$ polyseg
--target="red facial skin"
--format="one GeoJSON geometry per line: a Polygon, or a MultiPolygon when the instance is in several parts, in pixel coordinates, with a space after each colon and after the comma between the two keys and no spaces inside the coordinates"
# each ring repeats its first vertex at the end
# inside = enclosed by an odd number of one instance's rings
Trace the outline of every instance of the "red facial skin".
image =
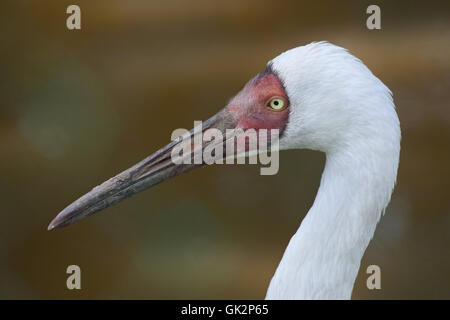
{"type": "Polygon", "coordinates": [[[252,128],[256,130],[261,129],[278,129],[282,133],[288,121],[289,115],[289,100],[282,83],[276,74],[265,71],[258,75],[247,83],[247,85],[232,99],[227,108],[236,120],[236,126],[244,130],[252,128]],[[269,101],[275,97],[280,97],[284,98],[286,106],[279,111],[271,109],[268,105],[269,101]]]}
{"type": "MultiPolygon", "coordinates": [[[[236,127],[244,130],[253,129],[258,132],[261,129],[267,129],[267,141],[271,141],[271,129],[278,129],[280,137],[287,124],[289,116],[289,100],[282,83],[276,74],[268,68],[247,83],[245,87],[234,97],[226,108],[228,112],[234,119],[236,127]],[[282,110],[275,110],[269,107],[269,102],[274,98],[282,98],[286,104],[282,110]]],[[[242,151],[239,146],[243,146],[245,151],[249,151],[249,141],[244,135],[239,135],[236,141],[238,151],[242,151]],[[245,139],[245,144],[238,143],[245,139]]]]}

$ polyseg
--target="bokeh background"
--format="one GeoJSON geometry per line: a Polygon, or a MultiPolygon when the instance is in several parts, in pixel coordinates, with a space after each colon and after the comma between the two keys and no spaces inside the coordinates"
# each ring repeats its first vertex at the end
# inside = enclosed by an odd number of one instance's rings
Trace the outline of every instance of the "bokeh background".
{"type": "Polygon", "coordinates": [[[280,155],[280,172],[274,176],[260,176],[258,166],[212,166],[186,174],[142,193],[103,212],[70,227],[50,232],[46,230],[48,223],[61,209],[96,185],[142,159],[169,141],[174,128],[191,128],[194,120],[206,119],[217,111],[254,75],[263,69],[267,61],[287,49],[313,41],[326,40],[349,49],[392,89],[401,123],[403,138],[398,183],[389,206],[363,259],[353,294],[354,299],[450,298],[450,171],[450,1],[375,1],[381,8],[382,30],[369,31],[365,26],[367,6],[373,1],[296,1],[264,0],[215,1],[206,0],[124,1],[117,0],[30,1],[2,1],[0,9],[0,299],[183,298],[264,298],[266,289],[287,244],[314,200],[325,158],[321,153],[304,150],[284,152],[280,155]],[[78,3],[82,13],[82,31],[69,31],[66,27],[66,7],[78,3]],[[382,290],[370,291],[366,288],[366,267],[371,264],[380,265],[382,273],[382,290]],[[82,290],[66,290],[66,266],[78,264],[82,271],[82,290]]]}

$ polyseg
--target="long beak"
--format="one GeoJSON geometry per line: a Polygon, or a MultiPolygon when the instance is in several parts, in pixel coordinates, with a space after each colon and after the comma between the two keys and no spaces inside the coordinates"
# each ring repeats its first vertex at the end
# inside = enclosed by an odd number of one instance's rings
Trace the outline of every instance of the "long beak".
{"type": "MultiPolygon", "coordinates": [[[[133,195],[175,176],[201,166],[205,163],[196,164],[191,162],[191,164],[176,164],[171,158],[171,153],[174,147],[179,144],[191,141],[194,135],[203,133],[195,128],[188,133],[178,138],[132,167],[126,170],[96,187],[61,211],[48,226],[48,230],[69,225],[83,218],[93,214],[133,195]]],[[[208,120],[203,122],[202,129],[203,131],[210,128],[215,128],[225,133],[225,129],[234,129],[236,123],[226,108],[208,120]]],[[[190,157],[194,157],[195,148],[191,148],[191,153],[185,156],[190,157]]],[[[203,142],[201,148],[204,149],[207,144],[203,142]]]]}

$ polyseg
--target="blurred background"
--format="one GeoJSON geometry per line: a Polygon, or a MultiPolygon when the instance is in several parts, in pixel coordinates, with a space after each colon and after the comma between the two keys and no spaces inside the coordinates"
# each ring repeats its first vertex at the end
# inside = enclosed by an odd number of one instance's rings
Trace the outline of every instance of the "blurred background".
{"type": "Polygon", "coordinates": [[[397,187],[363,259],[353,294],[354,299],[450,298],[450,171],[450,1],[375,1],[381,8],[381,30],[368,30],[366,8],[373,1],[305,1],[255,0],[221,1],[198,0],[132,1],[107,0],[85,1],[2,1],[0,15],[0,95],[0,299],[51,299],[212,298],[257,299],[264,298],[269,282],[289,241],[314,200],[325,159],[323,154],[303,149],[280,153],[280,172],[274,176],[260,176],[258,165],[212,166],[180,176],[67,228],[47,232],[47,225],[60,210],[93,187],[137,162],[170,141],[170,134],[174,128],[191,128],[194,120],[207,119],[217,111],[254,75],[263,69],[266,62],[287,49],[313,41],[326,40],[344,47],[361,59],[393,92],[402,128],[402,148],[397,187]],[[71,264],[80,265],[82,273],[82,290],[69,291],[66,287],[66,267],[71,264]],[[80,5],[82,31],[69,31],[66,27],[66,7],[71,4],[80,5]],[[381,290],[367,290],[365,270],[370,263],[381,266],[381,290]]]}

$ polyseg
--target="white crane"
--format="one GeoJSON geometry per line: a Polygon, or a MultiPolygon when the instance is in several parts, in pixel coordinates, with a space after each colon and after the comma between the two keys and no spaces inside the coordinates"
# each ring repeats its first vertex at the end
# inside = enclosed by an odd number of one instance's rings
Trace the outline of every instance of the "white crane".
{"type": "MultiPolygon", "coordinates": [[[[279,129],[281,133],[279,143],[280,149],[306,148],[326,152],[326,163],[317,195],[313,205],[292,238],[270,283],[266,299],[350,299],[362,257],[374,233],[377,224],[388,203],[395,184],[399,159],[401,133],[398,119],[390,90],[359,60],[342,48],[325,42],[318,42],[286,51],[268,63],[266,69],[251,80],[225,108],[205,123],[204,128],[217,128],[221,130],[237,128],[279,129]]],[[[171,143],[134,166],[100,185],[64,209],[49,225],[49,230],[70,224],[160,182],[201,165],[174,164],[170,159],[170,152],[184,137],[171,143]]]]}

